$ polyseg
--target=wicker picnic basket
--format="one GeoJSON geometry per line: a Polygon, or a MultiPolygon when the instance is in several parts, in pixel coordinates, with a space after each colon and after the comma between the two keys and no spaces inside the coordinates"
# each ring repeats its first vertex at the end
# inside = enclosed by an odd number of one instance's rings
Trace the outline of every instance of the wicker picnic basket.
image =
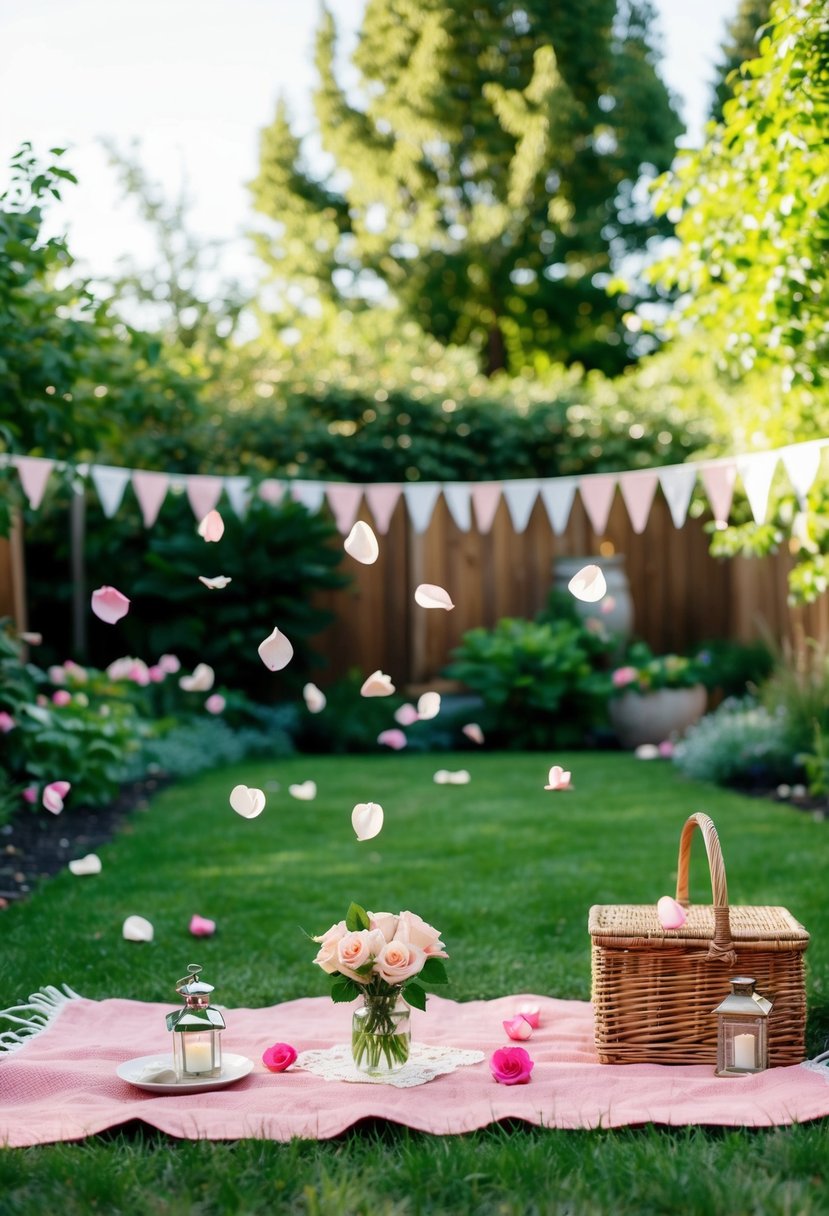
{"type": "Polygon", "coordinates": [[[729,907],[725,870],[716,829],[707,814],[691,814],[682,830],[679,851],[676,898],[689,912],[682,928],[670,931],[661,928],[654,905],[596,905],[589,910],[589,930],[592,941],[592,998],[595,1022],[595,1043],[601,1063],[716,1063],[717,1021],[713,1011],[730,991],[729,978],[739,974],[755,977],[757,991],[775,1002],[769,1023],[769,1066],[791,1065],[803,1061],[806,1008],[803,957],[810,935],[783,907],[729,907]],[[697,826],[703,835],[711,877],[713,906],[689,906],[688,875],[691,842],[697,826]]]}

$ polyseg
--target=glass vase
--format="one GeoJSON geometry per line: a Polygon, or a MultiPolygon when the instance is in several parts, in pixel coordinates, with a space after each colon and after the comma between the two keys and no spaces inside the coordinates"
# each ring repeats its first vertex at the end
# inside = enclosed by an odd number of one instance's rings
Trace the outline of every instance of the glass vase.
{"type": "Polygon", "coordinates": [[[398,990],[391,990],[386,994],[364,994],[362,1005],[354,1011],[352,1021],[352,1055],[356,1068],[367,1075],[380,1076],[396,1073],[405,1065],[409,1057],[411,1037],[409,1007],[402,998],[398,990]]]}

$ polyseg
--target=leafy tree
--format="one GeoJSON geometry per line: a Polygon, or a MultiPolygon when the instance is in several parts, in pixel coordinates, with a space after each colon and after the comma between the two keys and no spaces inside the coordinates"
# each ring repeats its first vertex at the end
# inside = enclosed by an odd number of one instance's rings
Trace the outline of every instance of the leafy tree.
{"type": "Polygon", "coordinates": [[[631,359],[631,338],[622,321],[636,298],[608,292],[612,269],[669,227],[655,220],[635,188],[641,177],[668,167],[681,127],[656,68],[657,56],[649,37],[652,9],[636,0],[588,0],[577,6],[558,0],[489,0],[369,0],[353,61],[360,83],[354,92],[345,91],[335,73],[336,31],[333,15],[324,9],[317,36],[315,104],[320,140],[331,164],[328,172],[311,169],[281,101],[273,123],[262,133],[260,171],[252,186],[255,208],[278,224],[277,232],[260,232],[257,244],[279,291],[272,305],[275,327],[317,328],[339,308],[358,311],[394,300],[403,313],[444,344],[475,344],[487,372],[565,362],[615,371],[631,359]]]}
{"type": "Polygon", "coordinates": [[[758,52],[759,31],[769,20],[771,0],[740,0],[736,15],[727,25],[726,38],[721,47],[721,57],[717,67],[717,78],[714,84],[710,117],[717,122],[722,121],[724,104],[734,96],[734,83],[743,64],[757,56],[758,52]]]}

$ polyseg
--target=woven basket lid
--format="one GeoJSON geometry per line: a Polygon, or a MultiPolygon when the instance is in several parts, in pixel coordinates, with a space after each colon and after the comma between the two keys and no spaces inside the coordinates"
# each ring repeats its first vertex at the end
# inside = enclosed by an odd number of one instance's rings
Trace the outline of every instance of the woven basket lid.
{"type": "MultiPolygon", "coordinates": [[[[598,943],[634,949],[676,945],[679,941],[710,941],[714,934],[714,913],[711,905],[691,905],[687,910],[688,918],[680,929],[666,930],[660,924],[655,905],[595,905],[590,909],[588,925],[589,933],[598,943]]],[[[810,935],[786,908],[771,906],[729,906],[729,913],[732,939],[736,945],[746,947],[780,949],[783,942],[793,950],[806,950],[810,935]]]]}

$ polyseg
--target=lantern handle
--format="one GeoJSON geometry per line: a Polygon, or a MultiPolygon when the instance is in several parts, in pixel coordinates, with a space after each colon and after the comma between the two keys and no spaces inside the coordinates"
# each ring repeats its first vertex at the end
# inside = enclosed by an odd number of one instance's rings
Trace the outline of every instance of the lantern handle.
{"type": "Polygon", "coordinates": [[[197,964],[188,964],[188,974],[176,982],[176,990],[178,990],[183,986],[188,984],[197,979],[203,969],[203,965],[197,964]]]}
{"type": "Polygon", "coordinates": [[[713,938],[709,944],[708,960],[722,961],[732,968],[738,964],[731,933],[726,873],[717,831],[713,822],[705,813],[697,812],[688,817],[682,829],[679,850],[677,873],[676,900],[686,909],[689,905],[689,863],[692,838],[696,827],[701,831],[706,850],[711,880],[714,922],[713,938]]]}

